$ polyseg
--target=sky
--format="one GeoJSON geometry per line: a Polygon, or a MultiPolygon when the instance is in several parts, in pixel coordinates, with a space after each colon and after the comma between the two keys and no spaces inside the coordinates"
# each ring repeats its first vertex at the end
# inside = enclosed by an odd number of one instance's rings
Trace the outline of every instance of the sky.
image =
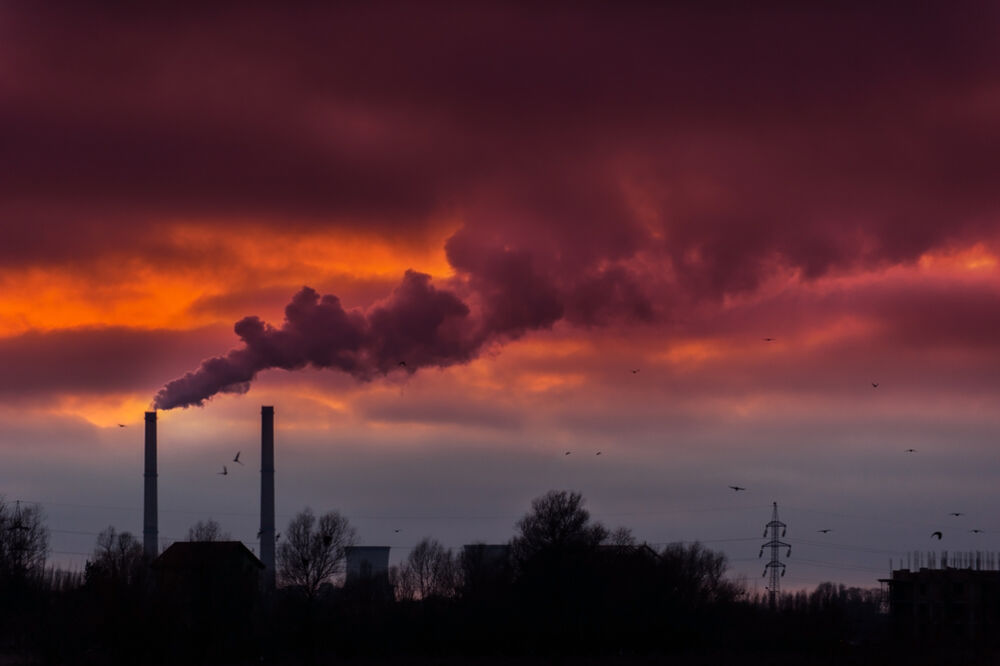
{"type": "Polygon", "coordinates": [[[278,530],[303,507],[346,514],[365,545],[391,545],[395,562],[424,535],[450,546],[508,540],[532,499],[553,488],[580,491],[594,517],[652,544],[699,540],[729,556],[732,574],[763,590],[760,536],[776,501],[793,548],[784,585],[803,588],[827,580],[871,587],[910,551],[1000,550],[1000,409],[1000,108],[998,12],[994,3],[843,3],[825,8],[797,3],[344,3],[94,6],[2,0],[0,15],[0,495],[42,505],[52,534],[52,563],[79,569],[106,526],[142,534],[142,412],[158,407],[160,536],[163,548],[205,518],[256,548],[260,406],[275,405],[278,530]]]}

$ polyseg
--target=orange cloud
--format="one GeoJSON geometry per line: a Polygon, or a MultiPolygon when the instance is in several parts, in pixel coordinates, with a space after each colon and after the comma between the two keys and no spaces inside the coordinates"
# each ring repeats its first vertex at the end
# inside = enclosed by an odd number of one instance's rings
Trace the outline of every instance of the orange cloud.
{"type": "Polygon", "coordinates": [[[452,273],[443,252],[444,242],[456,225],[444,223],[431,238],[394,238],[357,232],[282,231],[263,227],[250,227],[238,233],[188,223],[175,225],[163,237],[163,247],[171,254],[187,256],[184,262],[159,261],[155,256],[144,259],[111,256],[58,268],[32,267],[0,270],[0,336],[10,336],[29,330],[49,330],[90,326],[124,326],[146,328],[181,329],[229,322],[233,314],[193,306],[207,298],[260,289],[288,287],[283,302],[301,285],[345,282],[345,277],[363,280],[381,280],[394,283],[409,268],[444,278],[452,273]]]}
{"type": "Polygon", "coordinates": [[[921,269],[927,272],[959,274],[973,272],[988,272],[995,271],[998,265],[998,258],[995,252],[983,243],[977,243],[970,246],[942,251],[926,253],[920,257],[918,264],[921,269]]]}

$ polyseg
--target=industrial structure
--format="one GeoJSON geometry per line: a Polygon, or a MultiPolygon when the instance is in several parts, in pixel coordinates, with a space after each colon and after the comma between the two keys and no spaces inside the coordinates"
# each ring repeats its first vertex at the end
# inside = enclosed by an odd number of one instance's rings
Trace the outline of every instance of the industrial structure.
{"type": "Polygon", "coordinates": [[[144,555],[149,560],[155,559],[159,552],[158,541],[157,471],[157,415],[155,411],[149,411],[145,413],[144,497],[144,518],[143,531],[144,555]]]}
{"type": "MultiPolygon", "coordinates": [[[[265,590],[274,590],[276,582],[275,549],[276,535],[275,524],[274,445],[274,406],[263,406],[261,414],[261,486],[260,509],[260,560],[264,567],[262,583],[265,590]]],[[[157,483],[157,412],[150,411],[145,413],[143,540],[145,557],[152,562],[159,554],[157,483]]]]}
{"type": "Polygon", "coordinates": [[[770,540],[761,546],[759,558],[763,556],[764,548],[770,548],[771,554],[771,559],[765,566],[763,576],[771,575],[767,589],[769,597],[769,605],[771,609],[775,609],[780,590],[780,578],[785,575],[786,565],[780,561],[780,548],[787,548],[786,558],[791,556],[791,545],[779,540],[779,529],[781,538],[785,536],[787,528],[786,524],[780,521],[778,515],[777,503],[774,501],[771,521],[766,524],[763,537],[767,538],[770,532],[770,540]]]}
{"type": "Polygon", "coordinates": [[[265,567],[263,583],[266,590],[273,590],[276,585],[275,548],[276,543],[275,522],[274,449],[274,406],[263,406],[261,413],[261,487],[260,510],[260,558],[265,567]]]}
{"type": "Polygon", "coordinates": [[[997,559],[994,553],[972,552],[950,553],[942,552],[939,559],[935,553],[912,555],[909,560],[918,562],[917,569],[904,568],[892,570],[891,577],[879,581],[886,587],[891,630],[897,638],[939,641],[981,641],[994,639],[1000,627],[1000,571],[996,567],[997,559]]]}
{"type": "Polygon", "coordinates": [[[345,549],[346,561],[346,585],[365,579],[388,579],[390,546],[350,546],[345,549]]]}
{"type": "Polygon", "coordinates": [[[231,649],[238,649],[237,644],[254,630],[254,612],[259,608],[263,564],[240,541],[217,541],[213,542],[175,542],[164,550],[151,564],[154,600],[165,621],[159,627],[170,641],[182,640],[204,645],[216,641],[230,644],[231,649]]]}

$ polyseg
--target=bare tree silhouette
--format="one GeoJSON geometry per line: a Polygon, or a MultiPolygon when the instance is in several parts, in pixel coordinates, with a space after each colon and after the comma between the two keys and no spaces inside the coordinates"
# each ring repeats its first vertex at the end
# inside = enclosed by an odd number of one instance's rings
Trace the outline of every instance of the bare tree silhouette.
{"type": "Polygon", "coordinates": [[[226,541],[231,540],[231,536],[228,532],[223,532],[220,524],[212,518],[205,521],[200,520],[188,530],[188,541],[195,542],[203,542],[226,541]]]}
{"type": "Polygon", "coordinates": [[[608,530],[599,523],[590,523],[590,513],[583,508],[584,497],[578,492],[552,490],[532,501],[532,509],[516,525],[520,533],[512,540],[512,549],[516,561],[522,564],[543,551],[583,548],[588,549],[594,548],[608,537],[608,530]]]}
{"type": "Polygon", "coordinates": [[[328,512],[317,519],[310,508],[306,508],[293,518],[286,529],[284,539],[277,551],[278,572],[283,585],[298,587],[311,599],[317,595],[321,585],[343,570],[346,548],[356,543],[356,531],[342,515],[335,511],[328,512]]]}
{"type": "Polygon", "coordinates": [[[98,581],[112,582],[116,584],[129,585],[135,582],[144,574],[144,556],[142,543],[129,532],[117,532],[113,526],[109,526],[98,535],[92,559],[87,562],[85,569],[85,578],[90,585],[98,581]]]}
{"type": "Polygon", "coordinates": [[[706,548],[701,544],[697,542],[691,544],[673,543],[665,547],[661,554],[661,565],[667,577],[667,583],[676,600],[688,608],[705,606],[716,603],[730,602],[737,598],[741,592],[739,586],[726,578],[727,560],[724,554],[706,548]]]}
{"type": "Polygon", "coordinates": [[[426,537],[413,548],[405,561],[397,569],[395,579],[397,598],[414,600],[435,597],[453,597],[458,586],[459,570],[457,559],[437,540],[426,537]]]}

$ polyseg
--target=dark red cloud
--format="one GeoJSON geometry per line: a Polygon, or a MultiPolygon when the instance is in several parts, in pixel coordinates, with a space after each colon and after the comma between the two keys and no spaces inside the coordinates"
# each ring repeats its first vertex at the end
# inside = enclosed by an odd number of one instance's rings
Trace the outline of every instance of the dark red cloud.
{"type": "Polygon", "coordinates": [[[674,302],[752,291],[777,269],[793,268],[808,280],[833,272],[905,263],[934,248],[996,235],[1000,142],[994,81],[998,58],[995,8],[893,5],[817,8],[795,5],[695,7],[596,4],[531,6],[374,3],[344,8],[318,4],[286,9],[263,5],[210,9],[168,5],[105,9],[9,2],[4,8],[0,40],[0,188],[5,226],[44,229],[44,234],[21,233],[0,254],[5,261],[54,263],[130,250],[155,259],[157,238],[172,218],[194,218],[239,234],[248,215],[283,228],[356,226],[388,233],[425,229],[435,217],[458,215],[466,226],[448,246],[449,258],[498,320],[495,326],[524,329],[523,321],[566,319],[587,325],[622,316],[648,320],[674,302]],[[532,299],[504,304],[497,277],[532,282],[532,299]]]}
{"type": "Polygon", "coordinates": [[[390,297],[365,309],[345,310],[336,295],[321,296],[314,290],[305,286],[286,307],[283,326],[275,328],[252,315],[238,321],[234,327],[244,346],[203,361],[198,369],[170,382],[159,391],[153,403],[160,409],[201,404],[218,392],[245,392],[260,371],[275,368],[295,370],[307,367],[337,369],[363,381],[401,369],[411,373],[425,367],[444,367],[473,360],[488,343],[504,343],[531,331],[549,328],[564,317],[573,324],[604,323],[603,318],[627,316],[650,320],[652,307],[626,273],[613,269],[572,281],[538,267],[531,254],[468,244],[460,233],[448,242],[449,259],[463,275],[453,283],[468,297],[471,307],[457,292],[433,286],[429,275],[408,271],[390,297]]]}

